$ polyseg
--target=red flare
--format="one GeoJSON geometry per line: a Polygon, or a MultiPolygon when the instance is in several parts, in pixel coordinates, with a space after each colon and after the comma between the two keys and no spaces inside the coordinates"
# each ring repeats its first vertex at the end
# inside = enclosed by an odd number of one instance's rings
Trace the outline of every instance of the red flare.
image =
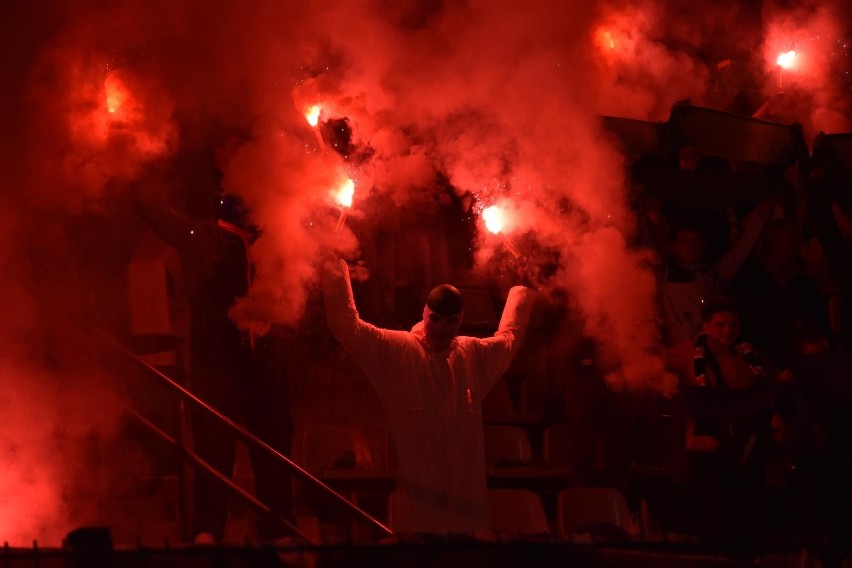
{"type": "Polygon", "coordinates": [[[792,50],[778,54],[776,61],[777,65],[784,69],[790,69],[794,66],[797,55],[796,51],[792,50]]]}
{"type": "Polygon", "coordinates": [[[123,108],[130,98],[130,93],[121,80],[115,74],[109,73],[104,80],[104,87],[106,98],[106,104],[107,112],[113,115],[117,115],[123,108]]]}
{"type": "Polygon", "coordinates": [[[352,205],[354,194],[354,183],[351,179],[347,178],[340,186],[336,193],[335,198],[336,203],[342,208],[334,231],[337,232],[341,231],[345,223],[348,212],[352,205]]]}
{"type": "Polygon", "coordinates": [[[492,205],[484,209],[481,214],[483,220],[488,231],[494,234],[500,233],[503,229],[505,225],[505,213],[500,207],[492,205]]]}
{"type": "MultiPolygon", "coordinates": [[[[505,229],[505,213],[503,209],[498,206],[494,205],[483,209],[481,215],[487,230],[494,234],[499,234],[505,229]]],[[[505,246],[515,258],[520,258],[520,252],[504,232],[502,235],[505,246]]]]}
{"type": "Polygon", "coordinates": [[[322,109],[320,105],[314,105],[305,110],[304,114],[306,119],[310,126],[315,127],[318,125],[320,114],[322,109]]]}

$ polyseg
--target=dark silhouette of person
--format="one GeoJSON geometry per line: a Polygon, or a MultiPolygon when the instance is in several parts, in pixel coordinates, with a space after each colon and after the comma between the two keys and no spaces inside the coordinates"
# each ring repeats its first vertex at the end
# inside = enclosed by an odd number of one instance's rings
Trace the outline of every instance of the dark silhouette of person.
{"type": "Polygon", "coordinates": [[[740,318],[737,303],[730,297],[716,296],[706,299],[702,309],[702,332],[691,342],[683,344],[671,353],[669,364],[680,376],[679,409],[684,431],[683,448],[686,452],[686,487],[692,507],[684,513],[691,516],[691,529],[710,537],[744,537],[747,532],[765,529],[765,523],[755,522],[763,509],[760,500],[764,498],[764,466],[775,438],[774,432],[782,423],[775,407],[779,398],[777,384],[789,380],[789,371],[777,374],[751,345],[740,340],[740,318]]]}
{"type": "Polygon", "coordinates": [[[702,303],[706,298],[722,294],[752,252],[768,222],[773,218],[779,218],[784,214],[780,204],[770,199],[766,199],[759,202],[743,220],[741,235],[715,262],[710,263],[706,257],[706,245],[704,232],[698,224],[683,220],[676,224],[672,232],[671,252],[659,278],[659,299],[664,341],[667,346],[673,347],[686,340],[691,340],[701,330],[702,324],[700,314],[702,303]]]}
{"type": "Polygon", "coordinates": [[[789,366],[796,351],[796,340],[800,330],[807,326],[829,333],[828,307],[816,281],[803,273],[801,257],[799,253],[799,232],[791,221],[773,221],[767,225],[760,243],[752,258],[745,264],[729,287],[729,294],[737,299],[742,313],[743,334],[753,342],[758,350],[776,365],[789,366]]]}
{"type": "MultiPolygon", "coordinates": [[[[229,310],[238,298],[246,296],[251,278],[249,246],[256,235],[246,223],[246,211],[239,198],[210,191],[211,214],[206,218],[195,218],[179,213],[154,196],[150,188],[137,190],[137,209],[151,229],[179,254],[186,294],[190,307],[190,336],[189,387],[194,394],[236,422],[243,422],[248,430],[284,455],[290,455],[293,428],[285,362],[278,346],[282,332],[275,326],[261,325],[252,333],[241,331],[229,317],[229,310]]],[[[289,468],[265,451],[249,447],[256,497],[271,508],[276,514],[258,521],[258,538],[268,542],[288,534],[278,515],[292,522],[292,498],[289,468]]],[[[198,469],[194,478],[194,541],[201,544],[211,544],[224,539],[230,494],[224,485],[198,469]]],[[[194,447],[196,454],[230,478],[234,468],[237,437],[234,432],[209,412],[193,405],[189,411],[194,447]]]]}
{"type": "Polygon", "coordinates": [[[818,538],[828,538],[830,542],[844,542],[852,526],[849,512],[852,505],[852,418],[849,411],[852,406],[852,353],[843,349],[831,349],[827,336],[818,328],[806,328],[800,333],[797,355],[793,366],[796,378],[793,395],[796,420],[790,425],[792,453],[800,496],[809,506],[803,508],[800,525],[803,534],[818,538]]]}

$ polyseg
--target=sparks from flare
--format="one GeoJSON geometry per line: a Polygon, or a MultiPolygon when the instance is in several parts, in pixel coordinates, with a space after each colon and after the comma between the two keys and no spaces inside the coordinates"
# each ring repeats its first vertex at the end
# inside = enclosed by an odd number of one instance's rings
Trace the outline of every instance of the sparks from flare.
{"type": "Polygon", "coordinates": [[[494,234],[500,234],[503,238],[504,243],[507,248],[515,258],[520,258],[520,253],[507,235],[503,231],[505,227],[505,211],[498,206],[493,205],[483,209],[481,216],[488,231],[494,234]]]}

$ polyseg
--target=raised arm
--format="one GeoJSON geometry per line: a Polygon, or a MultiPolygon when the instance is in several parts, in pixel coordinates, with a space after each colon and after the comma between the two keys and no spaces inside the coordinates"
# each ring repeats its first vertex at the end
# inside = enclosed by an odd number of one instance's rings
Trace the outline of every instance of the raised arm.
{"type": "Polygon", "coordinates": [[[388,376],[389,365],[400,359],[409,347],[404,338],[405,333],[381,329],[361,319],[356,308],[350,282],[348,267],[342,259],[326,262],[322,280],[324,302],[327,322],[333,334],[373,382],[383,382],[388,376]]]}
{"type": "Polygon", "coordinates": [[[480,373],[479,379],[482,392],[487,393],[506,371],[509,367],[513,358],[523,341],[535,302],[536,294],[532,289],[522,286],[515,286],[509,292],[498,328],[493,337],[481,340],[477,343],[477,362],[480,373]]]}
{"type": "Polygon", "coordinates": [[[772,218],[780,213],[780,205],[770,200],[762,200],[755,207],[744,219],[742,225],[742,233],[739,238],[722,256],[714,265],[713,268],[723,287],[728,285],[751,254],[760,238],[766,226],[772,218]]]}

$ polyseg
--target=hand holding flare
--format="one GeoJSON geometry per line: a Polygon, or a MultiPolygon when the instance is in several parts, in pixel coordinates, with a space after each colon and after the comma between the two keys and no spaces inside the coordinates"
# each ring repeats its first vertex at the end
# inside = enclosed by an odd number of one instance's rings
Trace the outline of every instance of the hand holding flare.
{"type": "MultiPolygon", "coordinates": [[[[340,232],[344,225],[348,212],[352,205],[352,201],[354,193],[354,182],[347,177],[335,193],[335,201],[341,208],[340,216],[333,232],[340,232]]],[[[322,109],[321,105],[315,104],[306,109],[304,114],[307,121],[314,131],[320,150],[325,152],[326,146],[318,126],[320,116],[322,109]]]]}
{"type": "Polygon", "coordinates": [[[783,73],[785,69],[789,70],[794,67],[797,55],[796,51],[791,50],[780,54],[779,54],[776,60],[776,63],[778,67],[778,88],[783,89],[783,73]]]}
{"type": "Polygon", "coordinates": [[[354,182],[347,177],[337,191],[335,198],[336,202],[341,208],[340,216],[333,232],[338,232],[342,230],[349,210],[351,207],[355,189],[354,182]]]}
{"type": "Polygon", "coordinates": [[[312,127],[320,149],[321,151],[325,151],[326,147],[321,133],[319,127],[319,120],[322,107],[317,104],[308,108],[305,112],[305,117],[310,126],[312,127]]]}

